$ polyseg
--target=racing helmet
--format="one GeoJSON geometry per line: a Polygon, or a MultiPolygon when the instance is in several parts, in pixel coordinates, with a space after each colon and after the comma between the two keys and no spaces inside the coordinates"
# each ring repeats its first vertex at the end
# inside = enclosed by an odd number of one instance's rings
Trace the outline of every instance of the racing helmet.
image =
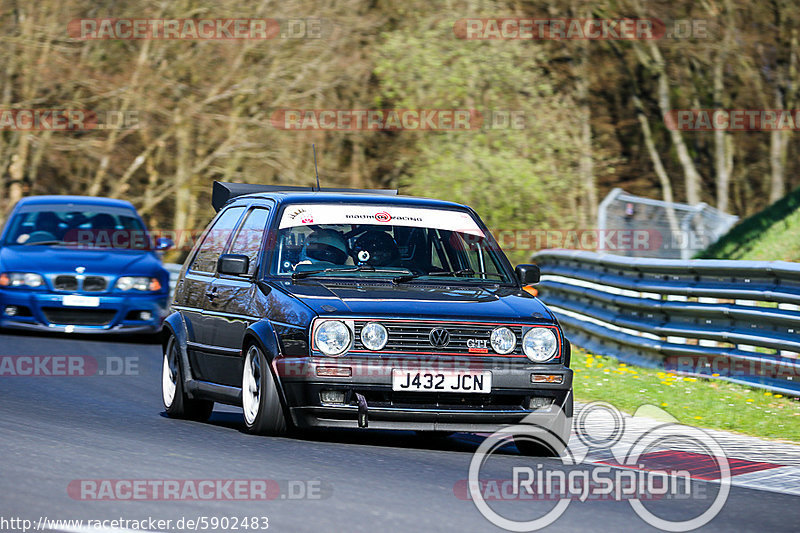
{"type": "Polygon", "coordinates": [[[344,265],[348,257],[346,241],[342,235],[336,231],[323,229],[314,231],[306,238],[301,255],[301,260],[307,260],[313,262],[326,262],[338,265],[344,265]]]}

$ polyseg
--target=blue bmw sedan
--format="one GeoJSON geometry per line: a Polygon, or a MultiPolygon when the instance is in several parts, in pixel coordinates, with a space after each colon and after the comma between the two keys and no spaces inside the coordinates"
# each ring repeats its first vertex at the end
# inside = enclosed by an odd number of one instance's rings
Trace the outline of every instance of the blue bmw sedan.
{"type": "Polygon", "coordinates": [[[72,333],[148,333],[160,331],[167,309],[169,294],[169,277],[156,252],[170,247],[173,243],[167,239],[152,240],[134,206],[126,201],[104,198],[73,196],[34,196],[19,201],[12,211],[0,236],[0,328],[9,328],[72,333]]]}

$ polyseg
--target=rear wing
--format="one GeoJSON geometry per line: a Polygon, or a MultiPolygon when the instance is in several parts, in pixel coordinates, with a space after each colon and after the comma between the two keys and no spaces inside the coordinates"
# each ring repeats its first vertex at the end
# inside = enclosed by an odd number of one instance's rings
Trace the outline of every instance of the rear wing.
{"type": "Polygon", "coordinates": [[[212,205],[217,212],[228,202],[232,199],[239,196],[256,193],[293,192],[347,192],[366,193],[390,195],[397,195],[399,191],[390,189],[359,189],[337,188],[324,188],[318,189],[314,187],[275,185],[266,185],[222,182],[216,181],[213,183],[212,196],[212,205]]]}

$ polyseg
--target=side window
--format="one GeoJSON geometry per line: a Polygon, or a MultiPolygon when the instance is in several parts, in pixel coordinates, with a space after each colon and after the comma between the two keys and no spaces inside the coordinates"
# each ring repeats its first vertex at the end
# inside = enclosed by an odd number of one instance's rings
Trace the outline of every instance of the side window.
{"type": "Polygon", "coordinates": [[[252,210],[248,213],[235,238],[230,250],[230,254],[239,254],[249,256],[249,266],[248,275],[252,276],[255,272],[257,265],[258,256],[269,212],[267,209],[257,208],[252,210]]]}
{"type": "Polygon", "coordinates": [[[210,229],[208,230],[193,262],[190,270],[209,273],[214,273],[216,269],[217,260],[222,253],[230,235],[246,207],[235,207],[228,209],[222,213],[210,229]]]}

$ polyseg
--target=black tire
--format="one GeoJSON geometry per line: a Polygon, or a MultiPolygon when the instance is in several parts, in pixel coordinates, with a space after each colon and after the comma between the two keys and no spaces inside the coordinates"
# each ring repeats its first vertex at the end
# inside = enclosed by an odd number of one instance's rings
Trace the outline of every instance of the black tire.
{"type": "Polygon", "coordinates": [[[514,436],[514,442],[520,454],[525,456],[540,457],[555,457],[560,455],[566,447],[566,445],[562,446],[558,444],[554,445],[546,444],[543,442],[533,441],[530,437],[522,436],[514,436]]]}
{"type": "Polygon", "coordinates": [[[168,416],[172,418],[200,421],[207,421],[213,411],[214,401],[191,399],[186,395],[184,388],[184,373],[177,343],[174,335],[171,334],[166,346],[162,363],[162,402],[168,416]],[[170,389],[170,382],[173,389],[170,389]]]}
{"type": "Polygon", "coordinates": [[[252,344],[246,349],[242,380],[242,396],[245,425],[250,433],[261,435],[279,436],[284,435],[288,432],[288,422],[280,398],[277,385],[269,364],[262,350],[256,344],[252,344]]]}
{"type": "Polygon", "coordinates": [[[546,457],[554,457],[561,456],[566,449],[571,435],[571,426],[572,418],[563,417],[557,420],[553,427],[548,430],[542,428],[536,433],[525,435],[514,435],[514,442],[520,454],[525,456],[546,457]]]}

